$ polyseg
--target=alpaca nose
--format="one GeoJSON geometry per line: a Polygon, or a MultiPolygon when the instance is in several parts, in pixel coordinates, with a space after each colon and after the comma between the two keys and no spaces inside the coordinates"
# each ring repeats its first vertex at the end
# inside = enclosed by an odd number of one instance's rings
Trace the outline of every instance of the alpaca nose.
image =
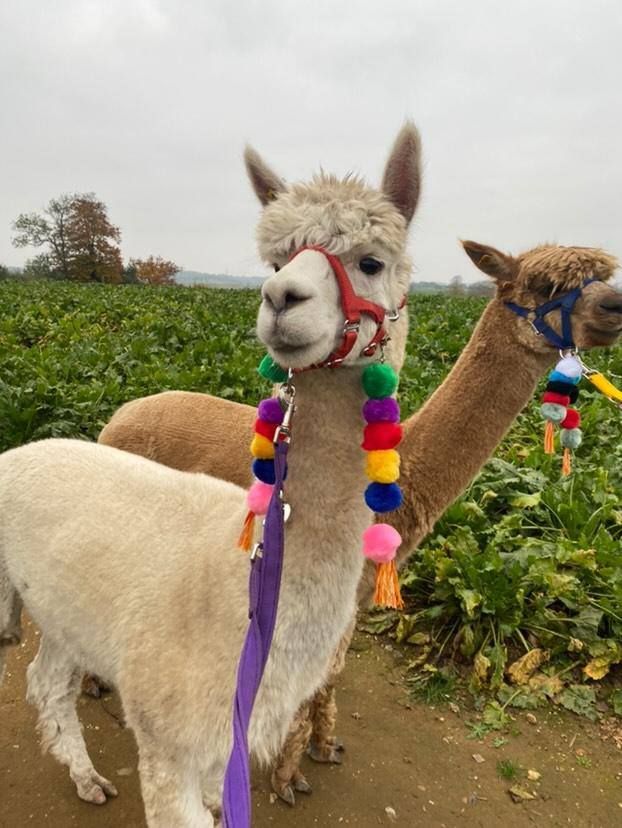
{"type": "Polygon", "coordinates": [[[609,313],[617,313],[622,314],[622,294],[618,294],[600,302],[600,308],[605,311],[609,313]]]}
{"type": "Polygon", "coordinates": [[[301,278],[286,274],[281,271],[278,276],[272,276],[265,282],[262,288],[262,297],[273,309],[277,314],[284,312],[302,304],[315,296],[315,290],[312,284],[301,278]]]}

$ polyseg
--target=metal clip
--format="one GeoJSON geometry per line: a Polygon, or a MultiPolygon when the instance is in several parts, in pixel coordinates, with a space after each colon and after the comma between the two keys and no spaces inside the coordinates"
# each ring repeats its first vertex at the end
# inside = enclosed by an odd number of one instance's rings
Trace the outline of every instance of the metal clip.
{"type": "Polygon", "coordinates": [[[389,321],[398,321],[400,317],[400,313],[398,307],[393,310],[387,311],[386,316],[385,318],[389,321]]]}
{"type": "Polygon", "coordinates": [[[258,558],[263,558],[263,543],[259,542],[254,545],[250,557],[251,562],[253,562],[258,558]]]}
{"type": "Polygon", "coordinates": [[[285,408],[282,422],[275,431],[273,441],[275,445],[281,442],[291,443],[291,421],[296,410],[295,400],[296,390],[293,384],[293,370],[289,368],[287,381],[283,384],[279,390],[279,398],[282,404],[285,408]]]}

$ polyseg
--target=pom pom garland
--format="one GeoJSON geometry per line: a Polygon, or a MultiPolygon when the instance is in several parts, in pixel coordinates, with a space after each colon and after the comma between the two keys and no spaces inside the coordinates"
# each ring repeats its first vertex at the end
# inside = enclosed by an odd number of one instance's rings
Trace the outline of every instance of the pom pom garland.
{"type": "Polygon", "coordinates": [[[560,442],[563,449],[562,466],[562,476],[570,475],[572,466],[571,451],[579,447],[582,440],[582,433],[580,427],[581,420],[580,412],[568,406],[577,400],[579,393],[577,386],[584,370],[578,359],[571,355],[560,359],[554,369],[549,375],[546,390],[542,397],[541,413],[546,422],[544,442],[544,452],[552,455],[555,450],[555,424],[561,428],[560,442]]]}
{"type": "MultiPolygon", "coordinates": [[[[367,452],[366,473],[370,481],[363,496],[369,508],[378,513],[393,511],[401,505],[404,496],[398,484],[400,458],[395,448],[402,439],[399,404],[391,395],[397,390],[398,377],[393,368],[383,363],[367,365],[362,374],[362,385],[369,398],[365,403],[362,411],[365,422],[362,447],[367,452]]],[[[248,511],[238,543],[241,548],[250,551],[254,532],[255,517],[266,513],[274,493],[275,475],[275,437],[278,425],[283,421],[284,413],[278,398],[264,399],[259,405],[251,445],[253,460],[252,470],[256,479],[247,495],[248,511]]],[[[403,608],[395,562],[396,551],[401,543],[400,533],[388,524],[376,523],[369,527],[363,535],[363,554],[376,564],[375,600],[378,605],[394,608],[403,608]]],[[[263,377],[274,383],[284,382],[289,375],[269,357],[264,356],[258,370],[263,377]]]]}

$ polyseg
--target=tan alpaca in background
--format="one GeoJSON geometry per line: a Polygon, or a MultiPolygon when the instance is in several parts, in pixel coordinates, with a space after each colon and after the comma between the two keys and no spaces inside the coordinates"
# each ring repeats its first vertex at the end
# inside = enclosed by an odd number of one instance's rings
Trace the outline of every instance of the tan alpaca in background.
{"type": "MultiPolygon", "coordinates": [[[[401,480],[407,500],[399,511],[388,517],[402,534],[403,542],[398,554],[401,564],[412,554],[448,506],[466,488],[500,442],[516,416],[531,401],[537,383],[558,354],[543,338],[537,336],[527,321],[518,318],[503,305],[508,299],[531,308],[591,277],[608,281],[617,265],[614,258],[597,249],[548,246],[537,248],[514,259],[484,245],[465,241],[464,248],[477,267],[497,281],[497,296],[490,302],[455,368],[421,410],[404,421],[404,438],[401,445],[401,480]]],[[[248,443],[256,413],[254,408],[203,394],[173,391],[135,400],[121,407],[101,433],[100,441],[174,467],[221,476],[247,488],[251,481],[248,443]]],[[[329,682],[300,710],[273,776],[274,790],[289,803],[294,804],[294,790],[311,790],[297,765],[311,737],[310,754],[319,761],[341,761],[333,733],[335,719],[334,682],[341,669],[351,634],[350,630],[338,649],[329,682]]],[[[622,326],[622,296],[603,283],[589,285],[572,316],[576,344],[583,348],[613,344],[622,326]]],[[[373,571],[370,567],[358,593],[364,603],[370,598],[373,571]]]]}
{"type": "MultiPolygon", "coordinates": [[[[127,722],[137,739],[142,794],[149,828],[211,828],[215,821],[203,802],[218,808],[232,733],[232,704],[237,664],[248,622],[248,557],[237,550],[236,541],[246,509],[245,490],[221,479],[174,470],[134,454],[78,440],[43,440],[0,455],[0,655],[20,637],[14,621],[22,602],[43,633],[39,651],[28,671],[28,697],[38,708],[43,742],[68,769],[81,798],[99,805],[116,792],[113,785],[96,772],[88,755],[75,709],[80,671],[91,670],[118,688],[127,722]]],[[[295,436],[288,455],[287,499],[294,515],[287,525],[280,601],[273,642],[250,723],[249,749],[264,764],[275,760],[297,710],[325,682],[334,653],[355,612],[357,589],[363,567],[362,534],[373,518],[362,497],[367,481],[360,459],[360,412],[365,396],[360,377],[371,359],[361,354],[378,330],[374,319],[363,316],[353,349],[338,370],[317,369],[296,376],[295,436]]],[[[339,287],[326,256],[316,250],[303,250],[290,262],[291,251],[308,244],[321,245],[339,257],[358,296],[395,310],[408,288],[411,267],[405,252],[408,224],[415,208],[419,186],[419,141],[416,129],[409,124],[400,132],[387,163],[382,190],[373,189],[357,179],[319,175],[309,183],[286,186],[249,150],[246,165],[264,207],[257,231],[261,255],[282,268],[264,282],[257,324],[258,335],[276,361],[298,369],[325,361],[344,334],[339,287]],[[360,263],[372,255],[384,265],[372,278],[360,263]]],[[[387,362],[399,371],[403,359],[408,317],[404,314],[390,324],[392,339],[385,351],[387,362]]]]}

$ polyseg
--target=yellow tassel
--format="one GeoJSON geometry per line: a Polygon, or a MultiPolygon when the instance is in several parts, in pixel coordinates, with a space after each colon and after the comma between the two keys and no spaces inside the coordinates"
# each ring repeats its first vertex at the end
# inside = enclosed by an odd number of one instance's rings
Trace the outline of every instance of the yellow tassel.
{"type": "Polygon", "coordinates": [[[550,455],[555,453],[555,448],[554,444],[555,434],[554,426],[551,420],[547,420],[545,425],[544,444],[544,453],[550,455]]]}
{"type": "Polygon", "coordinates": [[[254,434],[251,444],[250,449],[252,456],[259,459],[272,459],[275,455],[275,449],[272,441],[260,434],[254,434]]]}
{"type": "Polygon", "coordinates": [[[375,482],[386,484],[394,482],[399,478],[400,458],[398,452],[393,449],[387,450],[372,450],[367,453],[366,464],[366,473],[369,479],[375,482]]]}
{"type": "Polygon", "coordinates": [[[254,528],[255,516],[254,512],[249,511],[246,516],[241,533],[238,539],[238,546],[242,551],[250,552],[254,535],[254,528]]]}
{"type": "Polygon", "coordinates": [[[571,474],[572,468],[571,453],[570,449],[566,447],[563,452],[562,467],[562,475],[567,476],[571,474]]]}
{"type": "Polygon", "coordinates": [[[375,605],[395,609],[404,609],[404,603],[401,595],[395,560],[388,563],[378,564],[376,568],[376,574],[374,600],[375,605]]]}

